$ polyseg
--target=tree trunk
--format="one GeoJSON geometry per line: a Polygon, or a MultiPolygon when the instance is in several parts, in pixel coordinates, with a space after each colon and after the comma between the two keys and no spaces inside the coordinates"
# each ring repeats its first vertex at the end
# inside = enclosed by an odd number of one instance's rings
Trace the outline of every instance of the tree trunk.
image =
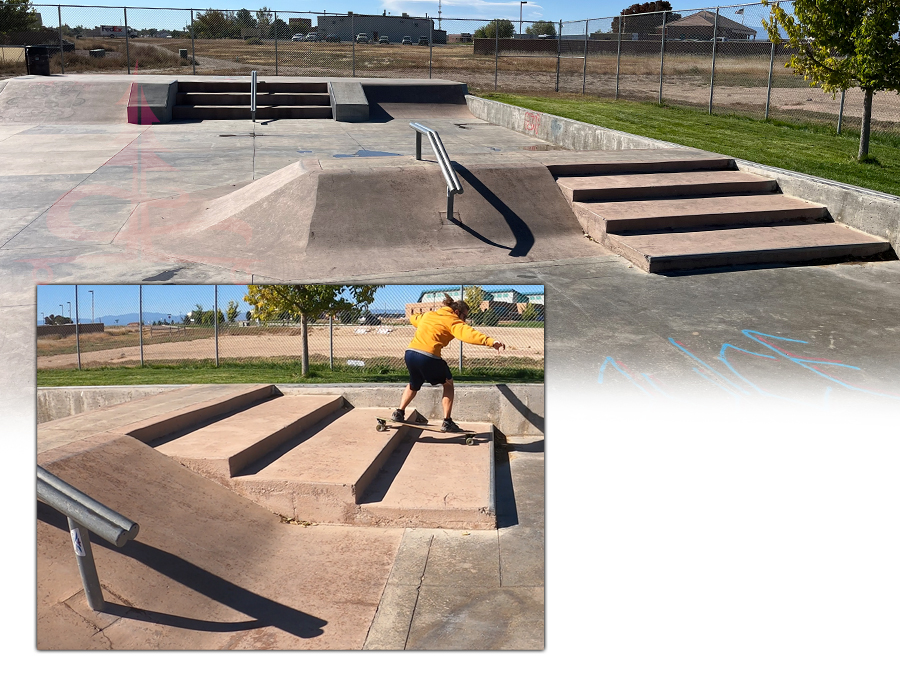
{"type": "Polygon", "coordinates": [[[309,361],[308,338],[308,325],[306,313],[301,312],[301,324],[302,346],[301,369],[301,374],[305,379],[309,374],[309,361]]]}
{"type": "Polygon", "coordinates": [[[868,154],[871,125],[872,104],[874,91],[867,88],[864,92],[864,107],[861,121],[860,142],[857,161],[863,161],[868,154]]]}

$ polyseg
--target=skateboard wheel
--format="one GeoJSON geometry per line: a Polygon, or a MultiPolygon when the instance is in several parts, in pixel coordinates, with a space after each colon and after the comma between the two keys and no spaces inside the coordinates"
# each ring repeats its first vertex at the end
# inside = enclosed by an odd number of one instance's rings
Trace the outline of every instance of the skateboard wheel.
{"type": "Polygon", "coordinates": [[[465,442],[467,446],[472,446],[476,443],[475,442],[474,438],[466,438],[465,442]]]}
{"type": "Polygon", "coordinates": [[[376,429],[378,432],[382,432],[386,430],[387,429],[385,425],[379,423],[379,424],[376,425],[376,429]]]}

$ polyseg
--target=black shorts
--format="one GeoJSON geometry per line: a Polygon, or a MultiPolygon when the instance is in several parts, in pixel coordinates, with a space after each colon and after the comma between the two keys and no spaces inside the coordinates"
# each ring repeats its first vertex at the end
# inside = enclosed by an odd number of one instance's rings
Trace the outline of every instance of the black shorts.
{"type": "Polygon", "coordinates": [[[426,381],[432,385],[444,384],[448,380],[452,380],[452,374],[448,365],[443,359],[430,357],[412,350],[407,350],[405,354],[405,360],[410,376],[409,383],[411,390],[418,391],[426,381]]]}

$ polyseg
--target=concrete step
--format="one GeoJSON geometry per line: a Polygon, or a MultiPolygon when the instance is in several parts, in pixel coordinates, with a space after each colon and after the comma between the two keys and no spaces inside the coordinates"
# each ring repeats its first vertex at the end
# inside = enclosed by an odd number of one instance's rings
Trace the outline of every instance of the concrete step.
{"type": "MultiPolygon", "coordinates": [[[[233,479],[231,485],[235,491],[279,514],[302,521],[348,524],[355,523],[359,499],[408,432],[409,428],[392,428],[384,432],[377,432],[375,417],[390,415],[384,409],[356,408],[349,411],[340,411],[283,444],[233,479]]],[[[408,414],[415,415],[415,409],[408,409],[408,414]]]]}
{"type": "Polygon", "coordinates": [[[710,230],[617,235],[608,233],[603,240],[603,244],[649,273],[664,273],[727,266],[773,264],[789,264],[838,261],[850,258],[866,258],[880,254],[891,248],[888,241],[858,231],[839,223],[803,223],[710,230]]]}
{"type": "Polygon", "coordinates": [[[729,227],[778,223],[823,220],[828,217],[827,209],[821,205],[778,194],[626,201],[594,203],[574,202],[573,208],[586,233],[595,239],[602,239],[602,233],[612,234],[643,231],[669,231],[716,227],[729,227]]]}
{"type": "Polygon", "coordinates": [[[743,194],[773,193],[778,189],[777,181],[740,171],[720,171],[666,172],[659,173],[591,176],[564,176],[557,178],[557,184],[568,202],[608,201],[638,199],[742,193],[743,194]]]}
{"type": "Polygon", "coordinates": [[[733,159],[728,157],[711,157],[707,158],[673,159],[666,160],[640,159],[621,160],[613,158],[607,161],[596,161],[546,165],[553,176],[581,176],[614,175],[642,173],[705,171],[734,170],[736,165],[733,159]]]}
{"type": "Polygon", "coordinates": [[[475,444],[471,446],[464,444],[464,436],[436,433],[411,429],[410,438],[397,449],[362,499],[357,522],[363,524],[412,528],[496,529],[496,512],[494,490],[494,449],[491,424],[457,421],[461,428],[476,431],[475,444]]]}
{"type": "MultiPolygon", "coordinates": [[[[245,80],[235,81],[209,80],[205,81],[178,81],[178,92],[206,92],[210,93],[231,92],[244,92],[249,94],[251,89],[250,77],[245,80]]],[[[258,79],[257,86],[258,93],[264,92],[303,93],[328,93],[328,85],[327,81],[301,82],[268,82],[258,79]]]]}
{"type": "MultiPolygon", "coordinates": [[[[252,95],[248,92],[219,92],[215,93],[197,92],[177,93],[176,100],[176,105],[202,106],[250,106],[252,95]]],[[[257,106],[302,106],[307,105],[330,106],[330,96],[326,93],[257,93],[257,106]]]]}
{"type": "Polygon", "coordinates": [[[199,473],[223,483],[247,466],[343,406],[343,397],[327,395],[323,396],[282,396],[245,409],[207,425],[200,425],[166,438],[156,440],[153,445],[156,449],[199,473]]]}
{"type": "MultiPolygon", "coordinates": [[[[173,109],[173,119],[251,119],[251,113],[249,105],[245,106],[197,106],[175,105],[173,109]]],[[[328,119],[332,117],[332,110],[330,106],[257,106],[256,119],[328,119]]]]}

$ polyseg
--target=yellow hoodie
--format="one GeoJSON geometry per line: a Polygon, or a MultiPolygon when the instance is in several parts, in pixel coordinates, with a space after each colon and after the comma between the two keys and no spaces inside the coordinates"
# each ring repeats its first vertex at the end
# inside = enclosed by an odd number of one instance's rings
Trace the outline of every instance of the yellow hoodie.
{"type": "Polygon", "coordinates": [[[478,345],[493,346],[495,340],[481,333],[467,325],[455,314],[451,308],[444,306],[438,310],[410,316],[410,323],[417,328],[415,335],[408,348],[423,351],[431,354],[440,357],[442,348],[448,345],[452,339],[456,338],[463,342],[478,345]]]}

